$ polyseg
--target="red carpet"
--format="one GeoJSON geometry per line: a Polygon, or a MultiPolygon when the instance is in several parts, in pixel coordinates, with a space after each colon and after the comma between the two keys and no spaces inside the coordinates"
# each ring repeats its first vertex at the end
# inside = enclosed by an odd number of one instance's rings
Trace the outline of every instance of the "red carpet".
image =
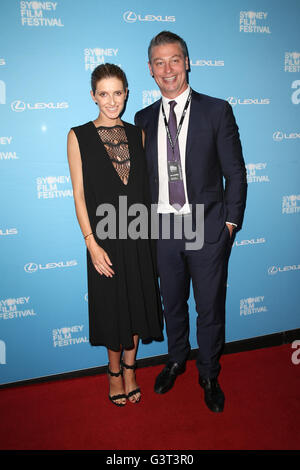
{"type": "Polygon", "coordinates": [[[143,392],[142,401],[137,405],[128,404],[123,408],[119,408],[110,403],[107,397],[108,389],[106,374],[17,387],[0,390],[0,450],[73,450],[77,449],[112,450],[256,450],[300,450],[299,426],[300,422],[300,365],[294,365],[291,360],[293,350],[290,345],[282,346],[223,356],[220,383],[226,395],[225,409],[222,414],[214,414],[207,409],[203,400],[203,392],[199,385],[194,361],[189,361],[185,374],[179,376],[173,389],[165,395],[156,395],[153,391],[153,383],[162,366],[149,367],[137,370],[137,378],[143,392]]]}

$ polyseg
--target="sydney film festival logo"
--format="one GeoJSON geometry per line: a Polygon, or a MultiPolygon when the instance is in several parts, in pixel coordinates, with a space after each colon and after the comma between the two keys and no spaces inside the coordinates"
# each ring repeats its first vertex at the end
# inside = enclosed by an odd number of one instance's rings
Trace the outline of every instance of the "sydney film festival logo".
{"type": "Polygon", "coordinates": [[[20,8],[21,22],[22,26],[37,27],[63,27],[64,25],[61,18],[56,16],[57,14],[57,10],[58,2],[42,1],[20,1],[20,8]]]}
{"type": "Polygon", "coordinates": [[[245,33],[271,34],[270,27],[268,23],[268,13],[263,11],[256,12],[252,11],[241,11],[239,21],[239,31],[245,33]]]}
{"type": "Polygon", "coordinates": [[[84,325],[75,325],[71,326],[53,329],[52,332],[53,347],[59,347],[72,346],[77,344],[86,343],[90,343],[86,335],[84,335],[84,325]]]}
{"type": "MultiPolygon", "coordinates": [[[[98,47],[94,48],[84,48],[84,63],[86,71],[93,71],[98,65],[103,64],[107,62],[111,62],[116,63],[118,53],[119,49],[117,48],[105,48],[98,47]]],[[[119,65],[121,64],[116,64],[119,65]]]]}
{"type": "Polygon", "coordinates": [[[36,179],[37,199],[47,199],[60,198],[73,197],[73,191],[71,187],[71,181],[70,176],[61,175],[63,176],[55,176],[37,177],[36,179]]]}
{"type": "Polygon", "coordinates": [[[300,194],[295,194],[293,195],[284,195],[282,198],[282,214],[293,214],[300,213],[300,194]]]}
{"type": "MultiPolygon", "coordinates": [[[[19,158],[16,152],[15,151],[7,150],[7,148],[10,149],[11,141],[12,143],[13,137],[11,136],[0,136],[0,161],[3,160],[18,160],[19,158]]],[[[0,231],[0,236],[1,234],[1,229],[0,231]]]]}
{"type": "Polygon", "coordinates": [[[284,71],[293,73],[296,72],[300,72],[300,53],[298,52],[286,52],[284,58],[284,71]]]}
{"type": "Polygon", "coordinates": [[[264,296],[258,296],[254,297],[244,298],[240,300],[240,316],[244,316],[251,315],[268,311],[267,307],[264,303],[264,296]]]}
{"type": "Polygon", "coordinates": [[[143,90],[142,93],[142,104],[143,108],[144,108],[152,104],[161,98],[161,94],[159,90],[154,89],[152,90],[143,90]]]}
{"type": "Polygon", "coordinates": [[[269,176],[266,173],[267,163],[265,162],[261,162],[263,163],[250,163],[246,164],[247,180],[248,183],[266,183],[270,182],[269,176]]]}
{"type": "Polygon", "coordinates": [[[27,318],[38,315],[32,306],[30,304],[30,297],[24,297],[0,299],[0,320],[8,320],[24,318],[27,318]]]}

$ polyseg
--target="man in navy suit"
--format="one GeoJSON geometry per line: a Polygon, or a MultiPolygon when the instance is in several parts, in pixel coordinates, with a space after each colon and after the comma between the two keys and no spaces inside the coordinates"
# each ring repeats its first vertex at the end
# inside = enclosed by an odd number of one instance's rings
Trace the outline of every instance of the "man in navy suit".
{"type": "Polygon", "coordinates": [[[195,226],[197,205],[204,205],[204,243],[201,249],[187,249],[186,238],[177,239],[172,230],[169,238],[164,238],[160,226],[160,236],[157,242],[157,259],[168,341],[169,361],[156,379],[155,388],[156,393],[165,393],[172,388],[177,376],[185,371],[185,364],[190,352],[188,302],[192,282],[197,315],[197,334],[198,350],[196,363],[199,373],[199,383],[204,390],[205,404],[214,412],[223,412],[225,397],[218,381],[220,366],[219,361],[225,339],[225,303],[228,260],[235,232],[241,228],[245,208],[247,188],[246,172],[238,130],[231,107],[227,101],[200,94],[190,88],[187,78],[189,64],[187,48],[184,40],[172,32],[164,31],[153,38],[148,49],[149,69],[161,92],[162,98],[136,114],[135,122],[145,133],[145,148],[152,202],[156,204],[161,224],[164,217],[169,216],[174,223],[191,215],[195,226]]]}

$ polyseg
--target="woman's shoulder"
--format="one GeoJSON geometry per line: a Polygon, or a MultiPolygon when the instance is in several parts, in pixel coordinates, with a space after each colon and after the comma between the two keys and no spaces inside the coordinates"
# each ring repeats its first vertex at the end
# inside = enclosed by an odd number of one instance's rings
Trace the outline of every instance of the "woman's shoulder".
{"type": "Polygon", "coordinates": [[[74,126],[72,126],[70,130],[72,130],[76,132],[77,131],[83,131],[87,129],[91,126],[92,123],[93,125],[92,121],[90,121],[86,122],[86,123],[74,126]]]}
{"type": "Polygon", "coordinates": [[[89,122],[71,127],[71,128],[69,131],[69,136],[76,135],[77,139],[81,139],[88,138],[90,135],[90,131],[93,125],[94,125],[91,120],[89,122]]]}

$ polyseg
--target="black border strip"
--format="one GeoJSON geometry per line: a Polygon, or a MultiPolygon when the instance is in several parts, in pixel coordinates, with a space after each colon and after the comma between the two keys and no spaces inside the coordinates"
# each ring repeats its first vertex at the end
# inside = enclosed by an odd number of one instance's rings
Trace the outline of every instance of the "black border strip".
{"type": "MultiPolygon", "coordinates": [[[[300,338],[300,329],[285,331],[268,335],[230,342],[225,344],[223,354],[230,354],[277,346],[290,343],[300,338]]],[[[8,388],[47,382],[65,379],[69,379],[95,375],[106,373],[106,366],[101,366],[99,367],[91,368],[59,374],[10,383],[0,385],[0,389],[8,388]]],[[[168,359],[168,355],[166,354],[137,360],[137,366],[140,368],[164,364],[168,359]]],[[[197,353],[197,349],[192,349],[188,360],[195,359],[197,353]]]]}

